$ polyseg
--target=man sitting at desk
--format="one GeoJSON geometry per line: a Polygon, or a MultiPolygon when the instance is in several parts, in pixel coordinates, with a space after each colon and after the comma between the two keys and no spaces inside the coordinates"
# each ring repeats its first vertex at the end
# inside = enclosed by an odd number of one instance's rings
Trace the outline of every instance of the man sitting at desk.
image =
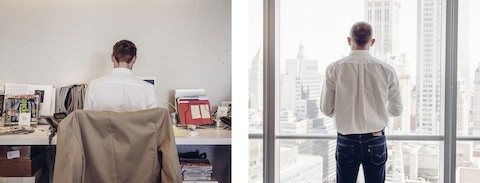
{"type": "Polygon", "coordinates": [[[111,57],[114,68],[111,74],[93,80],[89,83],[85,98],[84,109],[87,110],[124,112],[148,109],[157,107],[157,103],[154,86],[134,76],[131,70],[136,60],[136,54],[137,48],[130,40],[121,40],[114,45],[111,57]]]}

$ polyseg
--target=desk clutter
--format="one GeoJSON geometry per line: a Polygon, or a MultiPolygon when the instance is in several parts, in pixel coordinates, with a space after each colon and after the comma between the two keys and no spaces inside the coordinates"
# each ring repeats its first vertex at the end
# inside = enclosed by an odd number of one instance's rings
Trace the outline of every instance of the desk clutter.
{"type": "Polygon", "coordinates": [[[205,89],[176,89],[175,92],[175,105],[180,124],[191,124],[195,125],[212,124],[212,116],[211,116],[209,99],[205,95],[205,89]]]}
{"type": "Polygon", "coordinates": [[[83,109],[83,101],[85,96],[86,88],[86,84],[79,84],[61,87],[57,96],[56,93],[56,89],[51,85],[35,85],[25,84],[5,83],[4,92],[0,94],[0,127],[5,126],[34,126],[43,122],[43,124],[47,124],[43,117],[48,116],[53,116],[55,112],[62,112],[68,114],[77,109],[83,109]]]}
{"type": "Polygon", "coordinates": [[[197,151],[184,153],[179,153],[180,167],[180,171],[181,171],[184,182],[194,182],[198,181],[212,183],[219,183],[216,179],[212,177],[213,167],[209,160],[206,157],[206,153],[200,154],[198,150],[197,151]]]}

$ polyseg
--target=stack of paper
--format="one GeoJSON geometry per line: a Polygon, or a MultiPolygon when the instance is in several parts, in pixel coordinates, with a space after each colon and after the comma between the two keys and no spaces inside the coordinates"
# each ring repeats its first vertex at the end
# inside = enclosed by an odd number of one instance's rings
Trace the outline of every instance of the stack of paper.
{"type": "Polygon", "coordinates": [[[212,169],[213,169],[212,165],[208,159],[190,159],[180,158],[180,163],[183,180],[212,180],[212,169]]]}

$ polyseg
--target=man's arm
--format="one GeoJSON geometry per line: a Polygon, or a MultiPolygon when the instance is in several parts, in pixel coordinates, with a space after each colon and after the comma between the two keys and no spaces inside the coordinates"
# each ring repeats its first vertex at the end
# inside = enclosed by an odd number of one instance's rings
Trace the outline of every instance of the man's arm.
{"type": "Polygon", "coordinates": [[[320,101],[320,110],[327,116],[332,117],[334,114],[335,91],[335,83],[334,72],[329,66],[326,71],[325,82],[323,86],[320,101]]]}
{"type": "Polygon", "coordinates": [[[390,83],[388,94],[388,99],[387,108],[389,115],[393,117],[398,116],[400,115],[403,109],[402,101],[401,98],[399,85],[399,81],[395,72],[393,72],[390,78],[391,78],[390,83]]]}

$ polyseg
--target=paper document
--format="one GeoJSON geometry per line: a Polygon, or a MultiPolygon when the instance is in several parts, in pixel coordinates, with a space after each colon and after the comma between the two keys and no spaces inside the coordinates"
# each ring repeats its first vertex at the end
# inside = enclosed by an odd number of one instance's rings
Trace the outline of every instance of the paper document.
{"type": "Polygon", "coordinates": [[[192,119],[197,119],[201,118],[201,115],[199,107],[201,105],[192,105],[190,106],[191,110],[192,119]]]}

